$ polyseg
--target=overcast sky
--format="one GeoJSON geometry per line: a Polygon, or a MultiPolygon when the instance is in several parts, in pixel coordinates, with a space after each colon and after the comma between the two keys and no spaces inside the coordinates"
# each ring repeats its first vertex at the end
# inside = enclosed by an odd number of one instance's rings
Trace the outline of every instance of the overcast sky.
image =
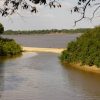
{"type": "MultiPolygon", "coordinates": [[[[17,14],[12,15],[14,16],[5,17],[7,18],[3,17],[0,16],[0,22],[4,25],[5,29],[6,30],[10,29],[15,30],[36,30],[41,29],[39,30],[44,29],[65,29],[80,28],[93,27],[97,25],[100,25],[100,17],[95,17],[91,24],[90,21],[86,19],[78,23],[76,27],[73,27],[74,23],[74,21],[78,19],[79,15],[75,14],[76,13],[72,14],[71,15],[70,9],[76,4],[77,0],[61,0],[62,8],[57,8],[53,9],[55,8],[50,9],[49,6],[38,6],[38,10],[40,11],[36,14],[25,11],[19,10],[21,11],[17,11],[22,15],[20,16],[17,14]]],[[[91,15],[90,10],[88,14],[89,15],[91,15]]]]}

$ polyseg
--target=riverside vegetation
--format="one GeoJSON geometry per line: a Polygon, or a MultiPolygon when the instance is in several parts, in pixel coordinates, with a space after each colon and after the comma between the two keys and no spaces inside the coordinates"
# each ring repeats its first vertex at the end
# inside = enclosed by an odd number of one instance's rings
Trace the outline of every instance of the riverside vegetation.
{"type": "Polygon", "coordinates": [[[97,65],[95,66],[99,68],[100,66],[100,26],[96,27],[94,29],[88,30],[86,31],[88,32],[86,32],[79,37],[78,37],[76,41],[73,41],[69,43],[67,49],[63,51],[60,57],[63,62],[72,63],[81,63],[83,65],[88,65],[90,66],[97,65]]]}
{"type": "Polygon", "coordinates": [[[21,50],[22,52],[20,45],[19,45],[12,39],[8,39],[0,38],[0,56],[11,56],[19,54],[21,54],[21,50]]]}
{"type": "MultiPolygon", "coordinates": [[[[0,36],[0,56],[11,56],[19,54],[21,54],[22,50],[19,44],[16,43],[13,39],[9,39],[5,38],[5,39],[0,36]]],[[[4,32],[4,26],[3,28],[2,24],[0,24],[0,34],[3,34],[4,32]]]]}

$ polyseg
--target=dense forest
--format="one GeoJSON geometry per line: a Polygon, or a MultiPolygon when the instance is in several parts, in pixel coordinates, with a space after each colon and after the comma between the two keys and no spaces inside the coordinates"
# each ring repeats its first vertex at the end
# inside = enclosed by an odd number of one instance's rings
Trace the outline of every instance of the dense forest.
{"type": "Polygon", "coordinates": [[[73,41],[69,43],[67,48],[66,50],[62,52],[61,59],[63,61],[70,63],[79,63],[81,62],[84,66],[84,64],[87,65],[91,66],[93,65],[97,65],[95,66],[100,67],[100,26],[96,27],[94,29],[88,30],[86,31],[88,32],[86,32],[78,38],[77,39],[76,41],[73,41]]]}
{"type": "Polygon", "coordinates": [[[18,31],[8,30],[4,32],[4,34],[8,34],[9,35],[14,34],[18,35],[16,34],[29,34],[27,35],[34,34],[45,34],[58,33],[83,33],[87,31],[88,30],[90,29],[88,28],[82,28],[78,29],[68,29],[70,30],[64,29],[60,30],[56,29],[46,30],[38,30],[24,31],[19,31],[21,30],[18,31]]]}

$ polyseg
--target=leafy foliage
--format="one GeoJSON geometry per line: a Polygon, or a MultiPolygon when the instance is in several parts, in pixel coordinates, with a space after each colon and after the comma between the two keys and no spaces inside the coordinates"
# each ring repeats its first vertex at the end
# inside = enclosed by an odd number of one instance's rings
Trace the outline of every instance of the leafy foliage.
{"type": "Polygon", "coordinates": [[[0,38],[0,56],[11,56],[19,54],[21,54],[21,50],[22,51],[20,46],[12,39],[6,39],[0,38]]]}
{"type": "Polygon", "coordinates": [[[2,24],[0,22],[0,34],[3,34],[4,32],[4,28],[2,24]]]}
{"type": "Polygon", "coordinates": [[[89,30],[75,41],[70,42],[68,45],[67,50],[63,51],[61,56],[61,60],[64,61],[66,61],[70,63],[73,62],[81,62],[82,64],[86,64],[90,66],[95,65],[98,67],[100,67],[100,26],[95,28],[90,30],[89,30]]]}
{"type": "MultiPolygon", "coordinates": [[[[30,12],[34,12],[34,13],[38,12],[38,11],[35,5],[33,4],[41,4],[39,5],[44,4],[44,5],[47,4],[46,0],[6,0],[2,2],[4,2],[4,7],[0,9],[0,14],[1,12],[2,16],[6,16],[14,14],[16,11],[17,13],[17,10],[21,8],[21,9],[25,10],[29,10],[30,12]]],[[[51,7],[49,8],[54,7],[54,8],[57,7],[61,7],[60,3],[55,0],[50,0],[48,5],[51,7]]]]}

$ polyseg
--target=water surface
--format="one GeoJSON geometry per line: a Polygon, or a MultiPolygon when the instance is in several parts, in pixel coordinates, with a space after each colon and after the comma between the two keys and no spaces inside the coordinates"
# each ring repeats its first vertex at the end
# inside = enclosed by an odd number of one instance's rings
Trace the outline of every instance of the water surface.
{"type": "Polygon", "coordinates": [[[76,37],[80,36],[80,34],[44,34],[46,35],[40,34],[42,35],[4,35],[3,37],[9,38],[13,39],[12,38],[14,39],[20,44],[24,46],[38,47],[42,47],[43,49],[43,47],[48,48],[65,48],[67,46],[68,42],[69,42],[76,39],[76,37]]]}

